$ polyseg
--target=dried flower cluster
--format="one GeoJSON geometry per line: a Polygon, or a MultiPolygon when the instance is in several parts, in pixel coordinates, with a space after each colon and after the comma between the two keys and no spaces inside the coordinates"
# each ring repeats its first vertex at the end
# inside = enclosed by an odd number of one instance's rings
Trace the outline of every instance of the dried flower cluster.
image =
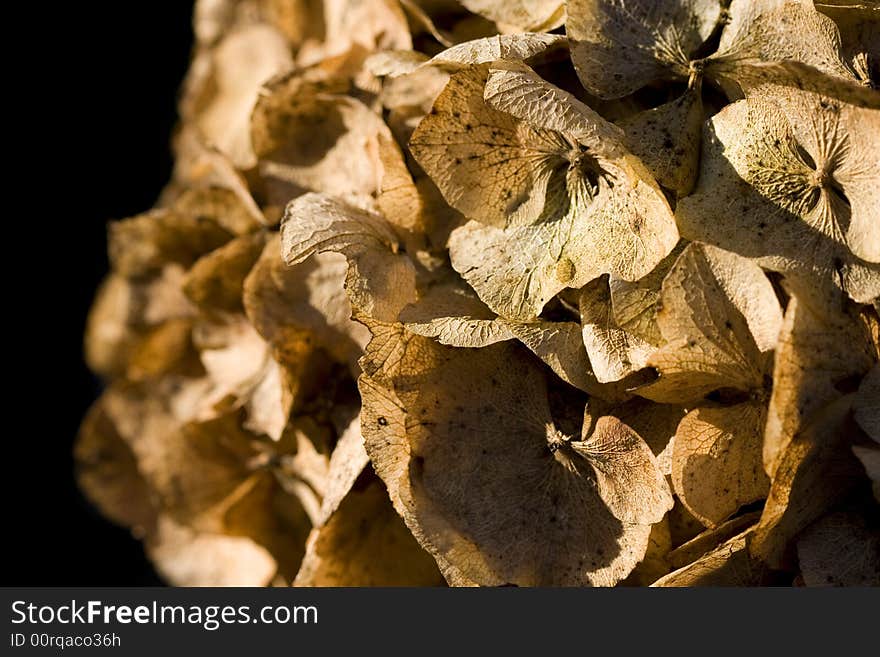
{"type": "Polygon", "coordinates": [[[879,11],[875,2],[744,0],[201,0],[196,5],[194,59],[182,93],[174,177],[153,210],[109,226],[111,272],[95,300],[85,337],[88,362],[109,384],[86,418],[76,449],[81,487],[108,517],[133,529],[163,577],[175,584],[415,585],[852,585],[880,583],[880,303],[880,172],[879,11]]]}

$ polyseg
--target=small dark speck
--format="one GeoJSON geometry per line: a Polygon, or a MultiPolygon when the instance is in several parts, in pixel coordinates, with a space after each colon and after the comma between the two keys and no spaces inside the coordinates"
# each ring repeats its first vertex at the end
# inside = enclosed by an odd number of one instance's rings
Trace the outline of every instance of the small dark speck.
{"type": "Polygon", "coordinates": [[[378,425],[383,427],[388,425],[388,422],[386,418],[380,416],[377,421],[378,425]]]}

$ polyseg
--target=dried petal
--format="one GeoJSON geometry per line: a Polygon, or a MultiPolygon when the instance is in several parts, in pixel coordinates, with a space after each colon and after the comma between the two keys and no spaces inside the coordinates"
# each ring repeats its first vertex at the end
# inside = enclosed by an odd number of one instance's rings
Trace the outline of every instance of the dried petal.
{"type": "Polygon", "coordinates": [[[309,23],[319,22],[319,17],[315,16],[313,4],[310,0],[197,0],[194,9],[193,27],[197,42],[201,45],[212,45],[224,35],[241,27],[256,23],[267,23],[281,30],[292,44],[298,44],[314,25],[309,23]]]}
{"type": "Polygon", "coordinates": [[[165,516],[160,516],[158,532],[147,541],[147,553],[161,576],[174,586],[266,586],[272,581],[277,569],[276,561],[267,550],[248,538],[199,532],[180,524],[165,516]]]}
{"type": "Polygon", "coordinates": [[[594,372],[598,380],[603,383],[618,381],[646,366],[651,355],[656,351],[657,345],[649,342],[640,336],[629,332],[620,327],[613,316],[612,300],[607,280],[603,277],[588,284],[581,289],[579,302],[582,326],[582,337],[594,372]]]}
{"type": "Polygon", "coordinates": [[[469,41],[455,45],[439,53],[430,59],[427,65],[450,71],[461,69],[471,65],[489,63],[499,60],[518,61],[530,61],[568,47],[568,40],[562,35],[527,30],[520,33],[498,35],[469,41]]]}
{"type": "Polygon", "coordinates": [[[868,477],[871,481],[874,498],[880,502],[880,447],[870,445],[864,446],[854,445],[852,448],[853,452],[861,463],[868,477]]]}
{"type": "Polygon", "coordinates": [[[415,127],[430,110],[432,105],[447,83],[451,74],[476,64],[488,64],[501,59],[537,63],[566,53],[568,42],[564,36],[542,33],[522,33],[518,34],[500,35],[467,41],[448,48],[426,61],[420,59],[415,61],[402,53],[380,53],[371,57],[366,64],[375,75],[387,76],[382,93],[383,106],[391,110],[389,125],[407,139],[415,127]]]}
{"type": "Polygon", "coordinates": [[[265,233],[252,233],[237,238],[197,260],[187,273],[183,285],[183,289],[188,298],[203,311],[238,312],[243,311],[242,296],[244,282],[263,250],[266,239],[265,233]]]}
{"type": "Polygon", "coordinates": [[[453,265],[489,307],[503,317],[527,321],[535,318],[549,299],[565,287],[578,287],[607,271],[632,281],[649,272],[672,248],[677,240],[676,229],[668,217],[668,205],[647,170],[619,144],[619,131],[566,92],[544,82],[522,63],[498,62],[489,71],[486,66],[474,67],[455,74],[411,139],[410,148],[451,205],[475,220],[452,232],[449,245],[453,265]],[[482,99],[484,84],[488,103],[482,99]]]}
{"type": "Polygon", "coordinates": [[[262,84],[272,77],[290,68],[293,62],[287,42],[279,31],[267,24],[254,24],[228,34],[215,46],[198,54],[194,62],[185,85],[181,109],[184,121],[196,126],[202,138],[228,156],[238,169],[250,169],[256,162],[250,136],[250,118],[262,84]]]}
{"type": "Polygon", "coordinates": [[[130,528],[135,536],[141,536],[152,529],[156,519],[149,489],[138,469],[134,455],[124,439],[120,435],[112,414],[107,411],[105,399],[114,392],[109,391],[91,407],[82,424],[74,450],[77,469],[77,482],[90,501],[111,521],[130,528]]]}
{"type": "Polygon", "coordinates": [[[581,81],[589,92],[602,98],[621,98],[655,81],[671,77],[687,77],[689,73],[689,57],[712,33],[720,14],[720,3],[716,0],[675,0],[659,3],[648,0],[569,0],[566,31],[572,43],[572,59],[581,81]]]}
{"type": "Polygon", "coordinates": [[[615,507],[622,516],[658,520],[672,500],[646,445],[616,420],[607,417],[592,438],[575,448],[553,425],[542,372],[508,342],[477,350],[459,350],[393,329],[377,330],[368,349],[360,384],[364,405],[361,420],[370,459],[388,486],[392,500],[421,544],[436,557],[443,573],[482,584],[611,584],[624,576],[643,558],[650,526],[621,524],[606,508],[594,487],[601,476],[605,498],[621,502],[615,507]],[[616,497],[634,474],[617,468],[625,463],[639,474],[632,482],[643,501],[655,500],[662,508],[628,506],[624,496],[616,497]],[[605,449],[617,444],[625,450],[617,454],[605,449]],[[666,496],[652,488],[661,484],[666,496]],[[483,461],[487,467],[471,467],[483,461]]]}
{"type": "Polygon", "coordinates": [[[731,20],[722,33],[717,53],[711,57],[707,71],[709,75],[728,75],[736,80],[739,66],[756,61],[777,62],[792,60],[811,66],[828,75],[855,81],[854,73],[841,58],[841,45],[839,32],[833,21],[816,10],[810,2],[787,2],[783,0],[732,0],[729,10],[731,20]]]}
{"type": "Polygon", "coordinates": [[[184,274],[182,268],[176,265],[167,265],[157,275],[147,280],[132,281],[118,274],[112,274],[106,278],[98,292],[87,319],[85,342],[86,361],[92,370],[104,376],[114,376],[126,372],[137,348],[148,332],[166,321],[190,318],[194,313],[194,309],[182,292],[181,285],[184,274]]]}
{"type": "Polygon", "coordinates": [[[797,552],[802,576],[807,586],[880,586],[880,531],[867,525],[863,517],[853,513],[833,513],[814,523],[798,537],[797,552]]]}
{"type": "Polygon", "coordinates": [[[776,87],[774,92],[755,96],[726,107],[710,121],[704,141],[703,170],[694,193],[680,202],[675,213],[684,237],[703,240],[751,258],[767,268],[784,273],[792,289],[811,304],[821,308],[832,304],[836,290],[842,289],[859,302],[869,301],[880,293],[880,252],[880,226],[873,219],[880,182],[880,159],[871,143],[880,130],[880,113],[807,92],[776,87]]]}
{"type": "Polygon", "coordinates": [[[511,334],[543,361],[565,382],[592,395],[616,397],[619,393],[600,385],[593,373],[581,336],[580,326],[574,322],[552,322],[548,321],[522,322],[503,320],[511,334]]]}
{"type": "Polygon", "coordinates": [[[660,185],[675,192],[679,199],[690,193],[698,177],[700,148],[703,119],[703,106],[699,88],[692,87],[675,100],[618,121],[618,125],[624,130],[624,142],[631,151],[642,160],[660,185]]]}
{"type": "Polygon", "coordinates": [[[847,446],[850,436],[857,430],[849,416],[854,395],[850,394],[839,398],[816,410],[780,454],[765,507],[749,546],[749,552],[772,568],[782,568],[790,565],[792,558],[792,539],[811,523],[822,516],[849,493],[858,483],[862,468],[847,446]]]}
{"type": "Polygon", "coordinates": [[[873,368],[866,374],[861,383],[854,404],[854,417],[862,429],[875,441],[880,443],[880,364],[875,364],[873,368]]]}
{"type": "Polygon", "coordinates": [[[179,207],[181,212],[189,215],[197,213],[204,214],[232,233],[239,235],[253,231],[269,223],[254,199],[246,181],[226,155],[203,142],[195,129],[183,125],[173,142],[176,158],[172,181],[163,193],[161,200],[169,199],[167,204],[179,207]]]}
{"type": "Polygon", "coordinates": [[[600,496],[614,516],[625,523],[642,524],[652,524],[660,521],[673,504],[664,476],[657,465],[651,449],[640,436],[613,416],[599,417],[592,433],[582,441],[570,443],[576,453],[586,458],[596,473],[597,487],[600,496]]]}
{"type": "Polygon", "coordinates": [[[134,382],[155,379],[168,375],[198,376],[204,373],[200,363],[192,341],[193,320],[187,318],[171,319],[148,330],[134,346],[128,356],[125,378],[134,382]]]}
{"type": "Polygon", "coordinates": [[[313,530],[308,541],[305,558],[294,582],[294,586],[430,586],[443,584],[443,579],[434,560],[421,548],[393,508],[381,480],[370,473],[347,494],[337,509],[322,526],[313,530]]]}
{"type": "Polygon", "coordinates": [[[769,489],[769,481],[763,469],[762,446],[766,412],[765,404],[756,402],[746,402],[724,407],[704,406],[691,411],[680,423],[675,438],[672,467],[672,479],[674,490],[690,512],[709,527],[717,526],[744,505],[765,498],[769,489]]]}
{"type": "Polygon", "coordinates": [[[456,282],[434,285],[417,299],[419,300],[403,309],[399,317],[409,331],[422,336],[434,338],[442,344],[458,347],[483,347],[501,341],[512,339],[514,336],[509,327],[493,313],[465,286],[456,282]]]}
{"type": "Polygon", "coordinates": [[[503,26],[511,31],[521,32],[528,31],[548,31],[560,26],[565,20],[565,3],[561,0],[483,0],[461,0],[461,4],[471,11],[481,15],[503,26]]]}
{"type": "Polygon", "coordinates": [[[662,335],[656,320],[656,305],[659,300],[663,280],[686,246],[682,240],[650,273],[636,281],[629,281],[613,276],[609,277],[608,284],[610,290],[613,321],[624,330],[654,345],[662,345],[662,335]]]}
{"type": "Polygon", "coordinates": [[[741,533],[756,523],[762,512],[756,511],[732,518],[713,528],[709,528],[670,552],[668,558],[673,569],[680,569],[697,560],[702,556],[715,549],[721,544],[741,533]]]}
{"type": "Polygon", "coordinates": [[[764,470],[772,477],[787,446],[796,434],[804,430],[816,413],[854,388],[856,382],[870,369],[876,358],[870,334],[859,318],[851,312],[835,312],[815,313],[796,296],[789,301],[779,340],[773,374],[774,385],[770,401],[763,451],[764,470]]]}
{"type": "Polygon", "coordinates": [[[204,218],[197,214],[187,215],[172,209],[157,209],[141,215],[110,224],[108,232],[108,248],[111,265],[115,271],[128,276],[143,276],[157,273],[163,266],[173,263],[188,267],[201,256],[221,246],[231,239],[232,235],[212,220],[204,218]]]}
{"type": "Polygon", "coordinates": [[[369,463],[369,458],[365,450],[363,436],[360,430],[360,418],[356,416],[339,438],[331,456],[327,475],[326,488],[323,495],[320,516],[322,525],[334,513],[369,463]]]}
{"type": "Polygon", "coordinates": [[[322,192],[352,201],[376,194],[380,188],[382,167],[379,155],[379,135],[390,137],[390,132],[379,116],[357,99],[342,94],[349,89],[345,79],[313,80],[306,75],[295,71],[287,75],[274,79],[264,87],[253,113],[251,133],[260,173],[270,205],[282,207],[292,198],[309,191],[322,192]]]}
{"type": "Polygon", "coordinates": [[[287,265],[296,265],[315,253],[327,251],[339,252],[346,256],[350,267],[345,286],[354,308],[379,321],[395,321],[403,308],[416,300],[415,269],[407,255],[398,254],[399,242],[391,227],[382,216],[318,194],[307,194],[291,202],[286,209],[282,227],[282,255],[287,265]]]}
{"type": "Polygon", "coordinates": [[[323,348],[340,362],[347,363],[356,371],[356,362],[369,338],[365,328],[351,320],[351,306],[343,288],[347,269],[345,259],[336,253],[320,253],[289,268],[282,259],[280,239],[276,237],[268,241],[258,261],[244,283],[244,305],[249,319],[262,337],[282,349],[303,340],[323,348]]]}
{"type": "Polygon", "coordinates": [[[685,249],[663,282],[657,321],[666,345],[649,358],[649,364],[660,372],[659,380],[638,390],[639,394],[658,401],[683,403],[696,401],[714,390],[731,387],[745,392],[764,391],[764,374],[770,363],[770,352],[775,345],[782,319],[781,309],[772,286],[759,267],[745,259],[705,244],[693,243],[685,249]]]}
{"type": "Polygon", "coordinates": [[[636,567],[627,579],[622,582],[622,586],[648,586],[670,571],[670,565],[667,558],[671,548],[671,541],[669,521],[665,518],[652,526],[649,542],[645,557],[636,567]]]}
{"type": "Polygon", "coordinates": [[[766,569],[749,557],[748,542],[752,529],[749,529],[730,539],[714,550],[706,554],[690,564],[672,572],[654,583],[654,587],[733,586],[757,586],[766,578],[766,569]]]}
{"type": "Polygon", "coordinates": [[[297,56],[297,65],[304,66],[342,54],[352,52],[366,53],[390,49],[412,49],[412,42],[408,22],[399,2],[392,0],[322,0],[323,14],[313,21],[324,26],[323,33],[303,45],[297,56]]]}
{"type": "Polygon", "coordinates": [[[660,470],[665,475],[670,475],[672,471],[672,455],[676,430],[687,412],[682,407],[668,404],[657,404],[641,398],[634,397],[625,401],[612,401],[606,403],[596,397],[591,397],[588,403],[587,412],[584,419],[584,427],[592,427],[599,417],[607,415],[614,416],[637,433],[647,444],[656,458],[660,470]]]}

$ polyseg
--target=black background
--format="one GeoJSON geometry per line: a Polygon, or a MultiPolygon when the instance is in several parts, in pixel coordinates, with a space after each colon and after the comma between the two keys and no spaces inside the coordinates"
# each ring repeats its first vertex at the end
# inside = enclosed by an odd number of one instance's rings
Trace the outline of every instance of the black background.
{"type": "Polygon", "coordinates": [[[37,3],[40,13],[7,23],[10,33],[20,30],[21,43],[9,59],[4,105],[21,115],[5,124],[19,156],[5,160],[15,173],[6,177],[5,256],[6,273],[5,326],[12,334],[5,339],[6,387],[3,439],[11,449],[4,452],[4,499],[10,511],[0,523],[4,547],[2,585],[148,585],[160,583],[139,546],[126,530],[107,523],[79,493],[74,482],[71,449],[82,415],[100,392],[101,384],[85,367],[82,357],[82,335],[86,314],[96,288],[107,269],[105,229],[108,220],[127,217],[149,208],[169,176],[171,165],[169,141],[176,118],[176,95],[188,63],[192,45],[191,2],[172,0],[153,2],[37,3]]]}

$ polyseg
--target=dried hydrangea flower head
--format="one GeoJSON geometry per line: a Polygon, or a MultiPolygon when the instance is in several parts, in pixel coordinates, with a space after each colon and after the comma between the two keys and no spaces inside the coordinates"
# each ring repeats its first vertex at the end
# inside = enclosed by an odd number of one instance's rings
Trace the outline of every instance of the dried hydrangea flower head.
{"type": "Polygon", "coordinates": [[[173,177],[153,210],[110,225],[110,272],[90,312],[85,344],[88,363],[108,384],[86,417],[75,449],[81,488],[108,518],[130,528],[166,581],[194,585],[643,585],[878,584],[880,285],[880,117],[873,8],[846,1],[584,0],[557,2],[474,0],[199,0],[195,16],[196,47],[181,99],[173,177]]]}

